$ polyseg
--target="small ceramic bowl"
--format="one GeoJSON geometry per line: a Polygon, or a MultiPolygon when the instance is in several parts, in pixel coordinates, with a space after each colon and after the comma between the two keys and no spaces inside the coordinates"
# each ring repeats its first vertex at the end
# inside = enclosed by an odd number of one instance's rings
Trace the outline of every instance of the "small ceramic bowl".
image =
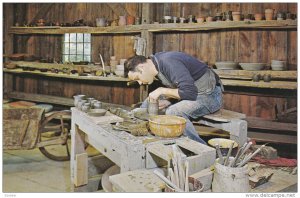
{"type": "Polygon", "coordinates": [[[232,140],[223,138],[213,138],[208,141],[208,143],[210,146],[215,147],[217,143],[220,147],[220,149],[223,156],[226,156],[232,143],[234,142],[232,151],[231,156],[234,156],[236,153],[238,149],[238,143],[232,140]]]}
{"type": "Polygon", "coordinates": [[[115,70],[115,74],[120,77],[124,77],[124,70],[115,70]]]}
{"type": "Polygon", "coordinates": [[[255,71],[264,69],[264,68],[266,65],[266,63],[240,63],[241,66],[243,70],[255,71]]]}
{"type": "Polygon", "coordinates": [[[231,61],[224,61],[220,62],[216,62],[215,64],[217,68],[217,69],[228,70],[237,69],[238,67],[238,63],[231,61]]]}
{"type": "Polygon", "coordinates": [[[107,110],[105,109],[90,109],[87,113],[88,115],[96,117],[104,116],[106,114],[107,110]]]}

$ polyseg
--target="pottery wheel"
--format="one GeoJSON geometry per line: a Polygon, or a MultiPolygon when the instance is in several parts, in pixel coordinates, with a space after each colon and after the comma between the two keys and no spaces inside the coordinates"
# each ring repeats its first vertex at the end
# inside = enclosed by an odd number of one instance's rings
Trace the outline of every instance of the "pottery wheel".
{"type": "Polygon", "coordinates": [[[116,175],[116,174],[120,174],[120,168],[116,165],[113,166],[106,170],[102,176],[101,180],[101,184],[103,188],[104,191],[107,192],[113,192],[113,190],[111,182],[109,180],[109,176],[116,175]]]}

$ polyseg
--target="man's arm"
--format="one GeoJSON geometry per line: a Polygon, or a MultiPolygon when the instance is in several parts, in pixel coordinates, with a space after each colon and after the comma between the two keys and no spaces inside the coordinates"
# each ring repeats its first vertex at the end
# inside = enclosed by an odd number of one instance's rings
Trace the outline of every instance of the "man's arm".
{"type": "Polygon", "coordinates": [[[161,95],[172,98],[179,99],[180,99],[179,92],[178,94],[178,89],[174,89],[161,87],[159,88],[158,88],[149,94],[150,101],[151,100],[157,100],[160,95],[161,95]]]}

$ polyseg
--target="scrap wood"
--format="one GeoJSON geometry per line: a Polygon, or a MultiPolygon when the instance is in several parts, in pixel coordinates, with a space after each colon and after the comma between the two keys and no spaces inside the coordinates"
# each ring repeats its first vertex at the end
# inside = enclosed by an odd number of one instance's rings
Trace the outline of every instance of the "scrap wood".
{"type": "Polygon", "coordinates": [[[268,172],[258,173],[251,177],[249,177],[249,183],[252,189],[253,188],[254,188],[268,182],[270,180],[274,173],[272,172],[273,173],[266,171],[268,172]]]}
{"type": "Polygon", "coordinates": [[[274,173],[274,171],[264,165],[258,164],[257,163],[253,164],[251,163],[248,168],[249,172],[249,183],[252,189],[263,184],[268,182],[270,180],[274,173]]]}

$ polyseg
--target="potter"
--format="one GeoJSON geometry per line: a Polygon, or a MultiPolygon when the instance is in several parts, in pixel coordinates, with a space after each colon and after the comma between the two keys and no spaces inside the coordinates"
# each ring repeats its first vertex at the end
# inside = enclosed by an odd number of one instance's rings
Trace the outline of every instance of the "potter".
{"type": "MultiPolygon", "coordinates": [[[[222,105],[222,84],[219,77],[204,63],[189,55],[182,52],[160,52],[153,55],[149,58],[142,56],[135,56],[128,59],[125,63],[125,77],[136,81],[140,84],[152,84],[155,78],[159,79],[165,87],[160,87],[149,94],[150,101],[158,101],[158,105],[159,109],[164,109],[167,115],[174,115],[184,117],[187,121],[184,133],[184,135],[195,141],[205,144],[207,143],[201,139],[195,129],[191,121],[192,120],[219,110],[222,105]],[[159,98],[164,97],[164,99],[159,98]]],[[[140,107],[142,108],[147,108],[149,102],[147,98],[140,107]]]]}

